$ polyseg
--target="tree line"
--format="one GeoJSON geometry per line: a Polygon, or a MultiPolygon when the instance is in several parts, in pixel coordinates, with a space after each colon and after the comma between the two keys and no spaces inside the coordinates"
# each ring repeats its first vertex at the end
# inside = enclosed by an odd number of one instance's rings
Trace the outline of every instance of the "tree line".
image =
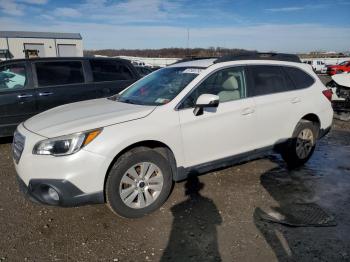
{"type": "Polygon", "coordinates": [[[151,49],[113,49],[91,50],[84,50],[84,56],[102,55],[110,57],[117,56],[125,56],[148,57],[157,57],[161,58],[163,57],[174,58],[197,57],[216,57],[226,55],[232,55],[248,51],[244,49],[231,48],[213,47],[208,48],[173,48],[151,49]]]}

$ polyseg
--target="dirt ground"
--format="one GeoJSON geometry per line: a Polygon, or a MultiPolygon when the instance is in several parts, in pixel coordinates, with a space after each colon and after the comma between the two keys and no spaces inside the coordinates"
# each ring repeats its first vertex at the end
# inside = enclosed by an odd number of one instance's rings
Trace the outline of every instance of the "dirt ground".
{"type": "Polygon", "coordinates": [[[44,206],[32,203],[25,199],[18,190],[10,149],[11,145],[9,140],[2,140],[0,146],[0,261],[221,261],[350,261],[350,123],[335,121],[331,133],[319,143],[313,157],[304,167],[294,171],[288,171],[285,165],[278,155],[274,155],[230,168],[210,173],[199,177],[200,183],[194,190],[197,194],[185,195],[186,189],[194,189],[186,182],[177,183],[169,199],[160,210],[144,218],[135,220],[123,219],[113,215],[105,205],[88,206],[73,208],[60,208],[44,206]],[[256,215],[257,209],[266,211],[284,207],[293,202],[315,203],[336,218],[337,227],[290,227],[261,221],[256,215]]]}

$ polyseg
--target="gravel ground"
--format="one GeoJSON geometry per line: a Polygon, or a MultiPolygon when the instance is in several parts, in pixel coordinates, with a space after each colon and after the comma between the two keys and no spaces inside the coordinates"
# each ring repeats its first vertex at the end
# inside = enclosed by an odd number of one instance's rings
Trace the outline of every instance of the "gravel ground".
{"type": "Polygon", "coordinates": [[[312,158],[304,167],[294,171],[288,171],[279,157],[274,155],[230,168],[210,173],[199,177],[199,184],[177,183],[169,199],[159,211],[141,219],[131,220],[120,218],[114,215],[103,205],[88,206],[73,208],[60,208],[44,206],[32,203],[25,199],[18,190],[10,150],[11,145],[9,140],[2,140],[0,146],[0,261],[169,261],[350,261],[350,123],[335,121],[333,129],[329,135],[320,142],[312,158]],[[296,202],[315,203],[336,218],[337,227],[290,227],[261,221],[256,214],[257,210],[269,211],[284,207],[296,202]],[[185,194],[190,189],[191,194],[185,194]]]}

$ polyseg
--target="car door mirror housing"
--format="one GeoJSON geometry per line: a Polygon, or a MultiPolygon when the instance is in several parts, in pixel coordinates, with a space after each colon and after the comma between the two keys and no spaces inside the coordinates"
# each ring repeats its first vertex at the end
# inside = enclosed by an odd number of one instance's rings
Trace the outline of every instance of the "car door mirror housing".
{"type": "Polygon", "coordinates": [[[196,102],[196,104],[193,112],[195,116],[197,116],[203,114],[203,110],[205,107],[209,107],[214,108],[218,107],[219,103],[219,96],[211,94],[203,94],[199,96],[196,102]]]}

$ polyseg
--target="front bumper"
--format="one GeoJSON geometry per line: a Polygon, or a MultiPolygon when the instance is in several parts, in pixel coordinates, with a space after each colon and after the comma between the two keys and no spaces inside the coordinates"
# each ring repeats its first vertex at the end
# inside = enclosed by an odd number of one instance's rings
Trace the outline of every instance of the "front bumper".
{"type": "Polygon", "coordinates": [[[96,204],[105,202],[104,195],[103,191],[95,193],[89,194],[84,193],[78,188],[68,181],[63,180],[47,179],[35,179],[29,181],[28,187],[18,175],[17,178],[20,191],[28,198],[35,203],[39,203],[49,205],[70,207],[71,206],[78,206],[88,204],[96,204]],[[56,196],[53,198],[49,191],[50,188],[57,193],[57,198],[56,196]]]}
{"type": "Polygon", "coordinates": [[[45,138],[28,130],[21,124],[17,131],[25,137],[25,144],[21,155],[18,161],[14,160],[14,164],[19,180],[20,188],[30,199],[40,203],[52,205],[67,206],[75,206],[84,204],[99,203],[104,203],[104,180],[111,160],[103,156],[83,149],[72,155],[57,157],[51,156],[33,155],[32,150],[35,144],[45,138]],[[56,198],[52,198],[52,194],[56,194],[56,198]]]}

